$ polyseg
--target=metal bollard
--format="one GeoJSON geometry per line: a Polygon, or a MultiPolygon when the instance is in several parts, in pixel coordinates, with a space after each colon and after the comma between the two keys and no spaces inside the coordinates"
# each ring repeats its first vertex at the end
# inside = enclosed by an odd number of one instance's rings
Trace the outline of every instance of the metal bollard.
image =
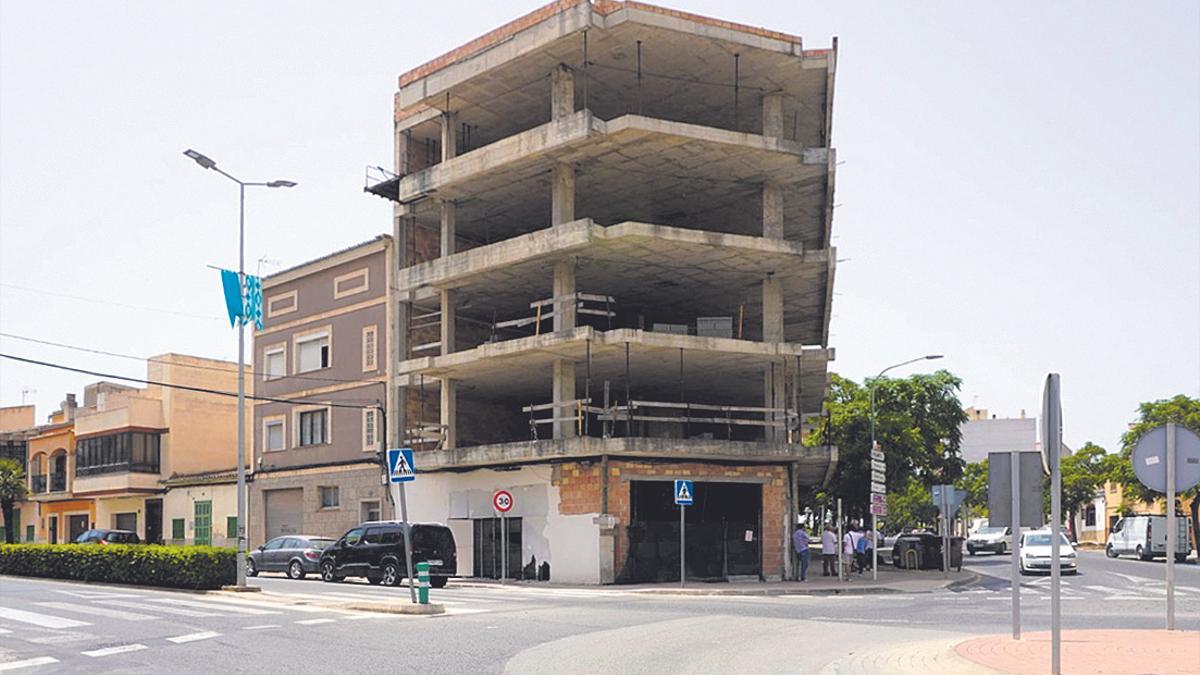
{"type": "Polygon", "coordinates": [[[430,574],[430,564],[427,562],[418,562],[416,565],[417,570],[418,590],[418,602],[421,604],[429,604],[430,574]]]}

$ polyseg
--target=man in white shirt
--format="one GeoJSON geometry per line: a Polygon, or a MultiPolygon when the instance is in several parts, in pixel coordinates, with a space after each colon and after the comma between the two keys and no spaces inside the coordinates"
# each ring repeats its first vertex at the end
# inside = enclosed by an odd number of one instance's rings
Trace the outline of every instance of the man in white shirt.
{"type": "Polygon", "coordinates": [[[832,525],[827,524],[821,537],[822,547],[823,576],[831,576],[835,575],[837,552],[837,538],[832,525]]]}

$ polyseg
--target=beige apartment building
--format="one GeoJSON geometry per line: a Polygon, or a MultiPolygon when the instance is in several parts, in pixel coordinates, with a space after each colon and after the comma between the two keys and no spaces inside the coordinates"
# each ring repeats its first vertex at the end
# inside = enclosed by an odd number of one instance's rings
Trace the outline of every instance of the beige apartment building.
{"type": "Polygon", "coordinates": [[[382,442],[383,419],[376,406],[386,406],[389,369],[387,329],[393,310],[389,304],[392,262],[391,237],[382,236],[264,278],[264,329],[255,331],[253,389],[255,396],[277,400],[254,400],[253,413],[254,480],[250,495],[248,534],[252,547],[281,534],[338,535],[362,521],[392,513],[376,457],[382,442]]]}

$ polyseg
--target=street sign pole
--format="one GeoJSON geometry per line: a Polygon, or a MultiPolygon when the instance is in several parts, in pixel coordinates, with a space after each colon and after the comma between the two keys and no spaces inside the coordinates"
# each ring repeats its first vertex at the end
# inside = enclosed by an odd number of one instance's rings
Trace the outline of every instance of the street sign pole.
{"type": "Polygon", "coordinates": [[[1060,457],[1062,430],[1060,387],[1059,374],[1052,373],[1047,376],[1044,392],[1043,427],[1043,454],[1051,475],[1051,662],[1052,675],[1061,675],[1061,574],[1060,565],[1061,557],[1060,544],[1062,519],[1061,508],[1061,480],[1060,457]]]}
{"type": "Polygon", "coordinates": [[[683,588],[685,583],[685,549],[685,505],[679,504],[680,522],[680,587],[683,588]]]}
{"type": "Polygon", "coordinates": [[[396,492],[393,497],[393,504],[399,503],[405,549],[406,568],[411,600],[414,604],[418,603],[412,555],[412,539],[407,510],[406,489],[406,483],[415,480],[415,468],[412,450],[407,448],[387,450],[386,457],[388,465],[389,479],[396,492]]]}
{"type": "Polygon", "coordinates": [[[411,600],[415,605],[418,601],[414,581],[411,528],[409,524],[408,518],[406,494],[406,487],[404,483],[398,483],[399,496],[399,500],[401,508],[401,518],[404,525],[403,531],[404,535],[406,564],[409,586],[411,600]]]}
{"type": "Polygon", "coordinates": [[[1015,450],[1010,453],[1011,473],[1011,530],[1012,534],[1011,555],[1011,578],[1012,614],[1012,632],[1013,640],[1020,640],[1021,636],[1020,621],[1020,594],[1019,571],[1020,541],[1020,452],[1015,450]]]}
{"type": "Polygon", "coordinates": [[[843,572],[843,535],[842,531],[843,523],[842,500],[838,497],[837,504],[837,534],[838,538],[837,545],[837,560],[839,581],[843,582],[847,580],[843,572]]]}
{"type": "Polygon", "coordinates": [[[502,546],[501,575],[500,582],[502,586],[505,582],[507,573],[508,545],[508,540],[506,522],[506,515],[502,513],[500,526],[501,532],[502,546]]]}
{"type": "Polygon", "coordinates": [[[872,580],[877,582],[877,570],[878,566],[876,534],[877,532],[877,517],[873,512],[871,519],[871,534],[870,532],[872,547],[872,580]]]}
{"type": "Polygon", "coordinates": [[[1173,631],[1175,627],[1174,569],[1176,538],[1175,498],[1176,494],[1176,423],[1166,423],[1166,476],[1167,498],[1166,502],[1167,514],[1167,519],[1166,589],[1167,593],[1166,606],[1167,610],[1166,627],[1168,631],[1173,631]]]}

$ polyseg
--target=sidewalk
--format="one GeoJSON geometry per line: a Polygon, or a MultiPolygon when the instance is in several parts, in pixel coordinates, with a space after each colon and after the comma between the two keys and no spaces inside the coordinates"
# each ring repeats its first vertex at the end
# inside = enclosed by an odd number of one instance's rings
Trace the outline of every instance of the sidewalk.
{"type": "MultiPolygon", "coordinates": [[[[507,582],[504,587],[527,589],[553,589],[607,593],[615,591],[630,593],[672,595],[728,596],[832,595],[843,594],[898,593],[928,593],[970,584],[978,579],[978,575],[969,571],[956,572],[952,570],[944,580],[942,572],[935,570],[898,570],[889,566],[880,566],[877,582],[873,581],[869,572],[862,575],[854,574],[849,581],[841,581],[836,577],[809,576],[805,582],[786,581],[770,582],[708,582],[690,581],[682,588],[676,583],[596,585],[571,585],[542,582],[507,582]]],[[[496,581],[456,579],[451,584],[456,587],[498,588],[503,586],[496,581]]]]}
{"type": "MultiPolygon", "coordinates": [[[[861,653],[835,661],[822,669],[822,675],[864,675],[910,673],[954,673],[966,675],[993,675],[997,673],[1040,674],[1050,672],[1050,634],[1046,632],[1026,633],[1019,642],[1012,640],[1010,635],[994,635],[968,639],[956,638],[897,645],[881,650],[861,653]]],[[[1200,659],[1200,632],[1153,630],[1064,630],[1062,636],[1062,672],[1066,675],[1153,673],[1165,675],[1182,675],[1196,673],[1200,659]]]]}

